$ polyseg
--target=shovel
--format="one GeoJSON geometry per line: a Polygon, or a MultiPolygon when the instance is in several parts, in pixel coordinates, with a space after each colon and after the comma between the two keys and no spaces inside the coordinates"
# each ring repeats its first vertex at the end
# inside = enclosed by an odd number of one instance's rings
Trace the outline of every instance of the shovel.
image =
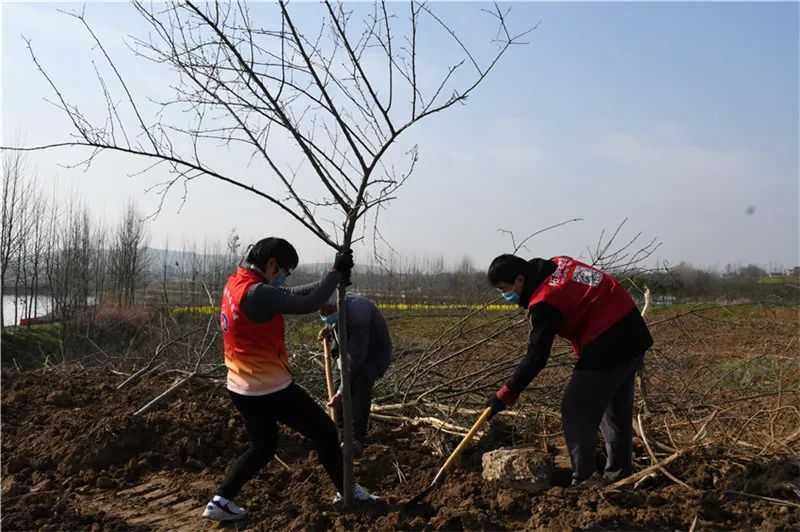
{"type": "MultiPolygon", "coordinates": [[[[331,363],[330,346],[328,338],[323,338],[324,356],[324,365],[327,388],[328,396],[328,401],[330,401],[334,394],[334,387],[333,383],[331,363]]],[[[335,411],[333,407],[329,407],[329,415],[335,422],[335,411]]]]}
{"type": "Polygon", "coordinates": [[[474,436],[489,417],[491,413],[491,407],[487,407],[447,460],[437,473],[429,487],[420,493],[404,505],[407,509],[413,507],[428,495],[437,487],[443,483],[447,471],[452,464],[459,456],[474,436]]]}

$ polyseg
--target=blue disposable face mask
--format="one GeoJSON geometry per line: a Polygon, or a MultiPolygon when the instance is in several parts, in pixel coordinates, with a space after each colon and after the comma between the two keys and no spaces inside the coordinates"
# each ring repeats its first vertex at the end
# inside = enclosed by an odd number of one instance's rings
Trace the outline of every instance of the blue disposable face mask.
{"type": "Polygon", "coordinates": [[[335,325],[338,319],[338,312],[325,316],[320,316],[321,321],[322,321],[328,325],[335,325]]]}
{"type": "Polygon", "coordinates": [[[520,296],[513,290],[512,290],[508,292],[502,292],[502,297],[507,301],[510,303],[518,303],[520,300],[520,296]]]}
{"type": "Polygon", "coordinates": [[[264,280],[268,282],[269,285],[275,287],[279,287],[283,285],[290,274],[284,270],[285,273],[281,273],[278,277],[271,281],[268,281],[269,277],[266,272],[255,266],[251,264],[249,268],[254,271],[261,275],[264,280]]]}

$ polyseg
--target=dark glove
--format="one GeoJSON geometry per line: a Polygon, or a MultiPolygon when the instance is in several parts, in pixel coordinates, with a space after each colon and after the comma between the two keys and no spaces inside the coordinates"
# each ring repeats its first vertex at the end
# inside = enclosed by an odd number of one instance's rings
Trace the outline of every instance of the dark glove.
{"type": "Polygon", "coordinates": [[[498,413],[511,406],[516,402],[518,395],[511,391],[505,384],[502,388],[495,393],[491,394],[487,399],[487,406],[492,409],[488,419],[491,419],[498,413]]]}
{"type": "Polygon", "coordinates": [[[337,252],[334,260],[333,269],[339,272],[344,276],[349,276],[350,273],[354,265],[353,254],[352,250],[349,249],[343,252],[341,251],[337,252]]]}
{"type": "Polygon", "coordinates": [[[487,398],[487,402],[486,406],[492,408],[488,419],[490,420],[498,413],[502,412],[506,407],[505,403],[504,403],[497,397],[496,393],[491,393],[487,398]]]}
{"type": "Polygon", "coordinates": [[[334,269],[342,274],[342,281],[345,286],[349,286],[351,283],[350,276],[354,263],[352,250],[348,249],[345,253],[341,251],[336,254],[333,267],[334,269]]]}

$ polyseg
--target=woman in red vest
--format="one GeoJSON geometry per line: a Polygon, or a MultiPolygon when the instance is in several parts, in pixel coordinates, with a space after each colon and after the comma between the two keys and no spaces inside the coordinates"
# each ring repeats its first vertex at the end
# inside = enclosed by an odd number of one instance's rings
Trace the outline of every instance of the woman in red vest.
{"type": "Polygon", "coordinates": [[[577,359],[573,373],[563,395],[561,409],[563,430],[573,469],[572,484],[577,486],[596,472],[595,452],[598,428],[604,438],[607,457],[603,479],[610,483],[631,474],[633,397],[635,374],[641,366],[644,354],[653,344],[652,337],[633,300],[622,286],[611,276],[597,269],[566,256],[545,259],[537,258],[527,261],[514,255],[505,254],[494,259],[488,270],[488,281],[500,291],[506,300],[527,309],[531,325],[527,354],[520,362],[513,376],[488,402],[493,415],[514,404],[521,392],[545,366],[556,334],[570,341],[577,359]]]}
{"type": "MultiPolygon", "coordinates": [[[[334,502],[340,501],[343,488],[343,463],[335,424],[303,388],[294,383],[288,365],[283,314],[304,314],[316,311],[331,295],[344,277],[349,277],[353,264],[352,253],[337,253],[332,270],[318,283],[285,289],[280,287],[299,262],[296,249],[285,239],[270,237],[261,240],[250,249],[246,258],[247,266],[239,268],[228,280],[223,293],[220,317],[229,395],[244,421],[250,440],[250,447],[234,464],[204,510],[203,517],[221,521],[234,521],[244,517],[247,513],[232,501],[243,485],[271,460],[277,450],[278,421],[310,439],[320,461],[337,490],[334,502]]],[[[377,500],[356,483],[354,491],[356,500],[377,500]]]]}

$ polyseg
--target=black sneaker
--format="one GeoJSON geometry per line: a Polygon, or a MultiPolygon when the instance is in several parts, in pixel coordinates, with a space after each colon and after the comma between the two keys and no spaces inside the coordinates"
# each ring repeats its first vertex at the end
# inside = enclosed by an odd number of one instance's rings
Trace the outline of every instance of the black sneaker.
{"type": "Polygon", "coordinates": [[[602,488],[605,484],[599,474],[595,473],[589,477],[583,479],[579,479],[573,478],[570,485],[570,488],[588,489],[602,488]]]}

